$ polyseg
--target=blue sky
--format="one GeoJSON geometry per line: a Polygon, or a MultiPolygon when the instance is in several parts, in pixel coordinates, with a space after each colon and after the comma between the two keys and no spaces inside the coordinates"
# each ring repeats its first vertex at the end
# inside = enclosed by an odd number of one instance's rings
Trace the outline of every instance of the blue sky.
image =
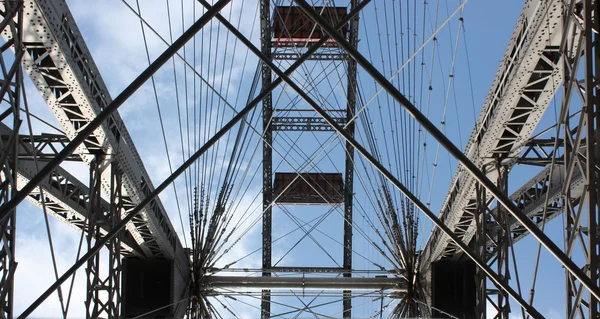
{"type": "MultiPolygon", "coordinates": [[[[435,65],[426,64],[426,70],[432,70],[432,88],[430,118],[437,125],[442,121],[442,106],[447,105],[444,132],[460,149],[466,143],[507,45],[523,5],[522,1],[469,1],[464,10],[464,32],[460,33],[456,57],[452,54],[459,28],[458,14],[437,35],[435,65]],[[448,86],[451,64],[455,60],[452,86],[448,86]],[[445,103],[448,87],[453,92],[445,103]]],[[[73,0],[67,1],[96,63],[113,98],[148,65],[138,20],[124,4],[115,0],[94,3],[73,0]]],[[[42,213],[28,202],[19,207],[17,256],[19,263],[16,291],[16,311],[20,312],[53,281],[42,213]]],[[[119,111],[156,186],[169,175],[159,124],[153,88],[149,81],[119,111]]],[[[237,50],[232,52],[233,38],[219,40],[220,47],[203,43],[206,50],[226,52],[215,59],[219,62],[232,60],[227,72],[216,76],[212,81],[220,85],[220,79],[232,75],[230,86],[217,86],[219,90],[238,111],[246,100],[257,60],[238,44],[237,50]]],[[[155,75],[160,104],[163,113],[172,166],[177,167],[190,152],[179,148],[178,116],[174,111],[177,96],[186,96],[173,85],[173,69],[182,84],[184,64],[176,60],[174,69],[170,62],[155,75]]],[[[535,304],[545,316],[560,318],[564,313],[564,272],[553,258],[543,251],[535,304]]],[[[424,185],[419,195],[422,201],[430,201],[432,210],[438,213],[457,164],[441,149],[433,183],[432,178],[436,144],[430,137],[424,185]]],[[[341,247],[322,233],[315,232],[315,241],[303,240],[293,252],[282,260],[282,264],[298,264],[332,266],[341,260],[341,247]],[[332,252],[333,260],[315,246],[317,241],[332,252]]],[[[373,16],[381,18],[385,9],[382,1],[371,3],[361,18],[360,50],[385,74],[391,73],[394,64],[379,64],[380,48],[387,48],[385,32],[378,31],[373,16]],[[383,44],[377,44],[377,34],[383,34],[383,44]]],[[[79,234],[50,218],[58,256],[60,274],[74,261],[79,234]]],[[[288,215],[282,207],[275,209],[273,238],[285,234],[296,227],[291,219],[293,215],[307,222],[325,212],[328,207],[291,206],[288,215]]],[[[174,193],[171,187],[160,196],[180,237],[185,233],[189,242],[187,226],[187,196],[184,192],[185,181],[180,177],[177,182],[185,229],[180,230],[174,193]]],[[[523,290],[529,289],[536,242],[530,236],[515,246],[523,290]]],[[[240,1],[234,1],[234,17],[241,17],[241,31],[258,45],[258,32],[254,17],[256,10],[255,1],[247,1],[242,9],[240,1]]],[[[390,133],[385,117],[378,118],[377,106],[393,104],[384,92],[366,110],[373,120],[379,150],[384,150],[390,133]]],[[[166,18],[164,1],[142,2],[142,14],[165,39],[170,39],[168,24],[159,22],[166,18]]],[[[303,166],[301,154],[284,156],[290,148],[285,137],[277,135],[273,166],[281,165],[280,172],[303,166]]],[[[260,223],[222,260],[223,264],[237,259],[260,246],[260,223]]],[[[254,199],[261,184],[255,179],[240,183],[249,186],[249,192],[238,198],[235,207],[246,209],[256,216],[257,203],[254,199]]],[[[201,109],[209,116],[229,118],[232,113],[214,94],[205,96],[201,109]]],[[[302,137],[298,144],[304,153],[319,152],[321,143],[327,140],[328,135],[289,135],[289,139],[302,137]]],[[[318,158],[325,163],[318,168],[323,171],[339,170],[344,164],[337,141],[326,149],[333,154],[331,159],[323,155],[318,158]]],[[[318,228],[335,239],[341,240],[341,216],[334,211],[318,228]]],[[[73,301],[72,317],[78,317],[83,312],[84,273],[79,271],[75,287],[80,291],[73,301]]],[[[29,84],[30,103],[34,113],[48,119],[52,116],[34,88],[29,84]]],[[[40,317],[54,317],[61,314],[56,296],[52,296],[35,314],[40,317]]],[[[302,235],[297,232],[273,245],[274,259],[283,255],[302,235]]],[[[386,263],[382,257],[355,234],[356,251],[379,263],[386,263]]],[[[364,97],[367,101],[378,88],[366,74],[358,70],[364,97]]],[[[147,29],[150,59],[154,59],[166,46],[147,29]]],[[[560,244],[562,221],[558,218],[548,225],[547,233],[560,244]]],[[[429,11],[424,28],[417,28],[418,38],[429,36],[434,28],[433,12],[429,11]]],[[[441,1],[439,23],[459,5],[459,1],[441,1]]],[[[365,215],[369,212],[369,201],[365,186],[357,185],[357,202],[363,204],[365,215]]],[[[294,97],[288,88],[275,91],[274,100],[283,105],[294,97]]],[[[83,181],[87,181],[87,167],[70,163],[68,168],[83,181]]],[[[202,126],[204,138],[215,132],[220,122],[205,120],[202,126]]],[[[344,100],[343,88],[337,86],[332,92],[332,106],[344,100]]],[[[432,224],[422,216],[421,242],[426,241],[432,224]]],[[[200,56],[197,64],[201,74],[211,74],[210,63],[200,56]]],[[[511,180],[511,187],[515,189],[534,172],[526,172],[511,180]]],[[[224,141],[212,154],[218,159],[232,149],[224,141]]],[[[259,163],[247,156],[244,169],[251,174],[259,167],[259,163]]],[[[355,269],[372,268],[367,259],[356,257],[355,269]]],[[[181,33],[181,21],[172,17],[173,38],[181,33]]],[[[260,265],[259,252],[244,260],[245,265],[260,265]]],[[[184,13],[186,27],[193,20],[193,14],[187,1],[184,13]]],[[[424,61],[428,61],[434,49],[431,43],[424,47],[424,61]]],[[[250,154],[259,141],[255,133],[247,143],[250,154]]],[[[366,305],[362,311],[368,317],[380,304],[366,305]]],[[[215,23],[202,32],[206,40],[217,28],[215,23]]],[[[552,122],[551,106],[540,127],[552,122]]],[[[317,78],[322,64],[309,62],[317,78]]],[[[172,15],[181,14],[179,4],[171,4],[172,15]]],[[[310,72],[307,68],[294,75],[300,80],[310,72]]],[[[419,56],[410,66],[419,71],[421,60],[419,56]]],[[[357,224],[369,231],[364,219],[358,218],[357,224]]],[[[46,127],[35,122],[35,130],[45,131],[46,127]]],[[[226,165],[225,161],[217,160],[216,167],[226,165]]],[[[421,90],[421,85],[412,83],[415,91],[421,90]]],[[[339,76],[330,71],[329,77],[335,79],[339,76]]],[[[515,317],[520,317],[517,308],[513,308],[515,317]]],[[[243,307],[241,313],[254,311],[243,307]]],[[[193,47],[188,44],[188,58],[193,47]]],[[[430,1],[430,10],[434,8],[434,1],[430,1]]],[[[363,172],[370,170],[365,163],[363,172]]],[[[136,1],[128,1],[134,8],[136,1]]],[[[328,90],[324,82],[321,90],[328,90]]]]}

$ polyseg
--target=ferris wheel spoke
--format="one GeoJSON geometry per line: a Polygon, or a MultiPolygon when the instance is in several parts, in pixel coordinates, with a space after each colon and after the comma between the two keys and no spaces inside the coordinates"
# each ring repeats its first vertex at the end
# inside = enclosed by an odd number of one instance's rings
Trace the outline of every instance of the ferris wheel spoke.
{"type": "Polygon", "coordinates": [[[335,263],[338,267],[340,266],[334,258],[330,254],[310,233],[315,230],[333,211],[336,208],[334,207],[328,210],[315,224],[311,225],[310,229],[306,230],[303,225],[300,224],[299,219],[291,214],[287,209],[282,207],[287,217],[291,220],[297,225],[298,229],[302,230],[303,234],[293,245],[291,245],[287,252],[284,253],[277,262],[274,263],[274,267],[278,265],[290,252],[299,245],[301,241],[308,237],[335,263]]]}

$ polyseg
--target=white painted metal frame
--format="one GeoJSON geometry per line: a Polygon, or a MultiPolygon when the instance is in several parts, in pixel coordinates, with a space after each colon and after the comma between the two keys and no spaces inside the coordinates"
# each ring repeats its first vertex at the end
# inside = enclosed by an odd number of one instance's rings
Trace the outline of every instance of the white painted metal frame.
{"type": "MultiPolygon", "coordinates": [[[[29,18],[23,21],[25,52],[22,64],[62,127],[67,137],[73,139],[87,123],[93,120],[102,109],[112,101],[98,70],[69,11],[65,1],[45,0],[31,0],[24,3],[25,16],[29,18]]],[[[154,188],[131,138],[118,113],[116,112],[76,150],[83,160],[89,165],[98,152],[105,154],[106,161],[117,161],[123,171],[123,183],[122,196],[135,206],[145,198],[154,188]]],[[[189,274],[189,259],[185,252],[160,200],[156,199],[142,211],[126,228],[133,236],[144,256],[152,258],[167,258],[175,261],[173,296],[180,296],[184,290],[189,274]]],[[[110,193],[110,171],[102,175],[102,190],[107,197],[110,193]]],[[[12,36],[6,29],[2,35],[6,39],[12,36]]]]}

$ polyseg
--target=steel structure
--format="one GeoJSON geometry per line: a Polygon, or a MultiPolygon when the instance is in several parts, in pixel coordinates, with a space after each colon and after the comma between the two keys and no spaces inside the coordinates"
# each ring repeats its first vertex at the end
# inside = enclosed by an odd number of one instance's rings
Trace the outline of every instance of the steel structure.
{"type": "MultiPolygon", "coordinates": [[[[491,313],[496,318],[508,318],[511,312],[538,318],[543,316],[533,303],[541,249],[547,249],[564,269],[567,318],[598,318],[600,310],[598,211],[600,194],[598,157],[598,97],[600,4],[593,0],[527,0],[490,90],[463,152],[417,106],[416,93],[393,78],[423,49],[413,46],[411,56],[390,79],[383,63],[383,71],[362,54],[358,22],[372,18],[364,9],[379,5],[367,0],[349,0],[341,8],[295,0],[284,9],[282,1],[258,0],[260,46],[222,11],[231,1],[197,2],[203,13],[177,40],[165,41],[167,48],[113,101],[65,1],[39,0],[20,1],[6,0],[0,4],[0,27],[5,43],[1,47],[0,138],[0,318],[27,317],[57,289],[64,317],[68,316],[60,286],[84,264],[87,282],[85,307],[87,318],[106,317],[163,316],[201,318],[220,315],[240,317],[227,302],[253,300],[263,319],[305,312],[317,317],[333,317],[313,310],[333,302],[310,306],[319,298],[336,298],[337,317],[350,318],[361,297],[381,304],[374,316],[406,317],[429,316],[484,318],[491,313]],[[235,111],[228,122],[221,121],[212,134],[186,154],[182,164],[155,188],[117,109],[150,78],[155,86],[155,73],[177,55],[190,69],[213,92],[235,111]],[[211,180],[189,194],[191,248],[184,248],[158,195],[184,174],[186,185],[197,162],[238,126],[238,140],[245,134],[257,134],[261,150],[259,215],[254,222],[261,225],[260,264],[257,269],[232,267],[239,259],[219,267],[217,252],[228,252],[238,241],[234,235],[248,219],[236,222],[229,200],[236,170],[229,168],[212,199],[211,180]],[[24,198],[85,235],[87,250],[60,278],[55,267],[56,282],[22,314],[14,314],[15,239],[17,206],[24,198]],[[417,171],[397,169],[383,159],[365,110],[383,89],[389,105],[402,109],[420,133],[426,130],[459,164],[439,212],[432,211],[411,181],[417,171]],[[297,179],[310,178],[309,170],[323,171],[313,157],[306,156],[304,164],[295,166],[278,146],[282,141],[302,156],[317,138],[319,133],[339,142],[337,158],[343,159],[343,188],[335,198],[343,198],[343,205],[333,206],[318,223],[297,218],[274,194],[273,177],[279,165],[290,165],[297,179]],[[202,69],[186,61],[185,44],[214,21],[260,60],[247,104],[233,107],[203,76],[202,69]],[[306,237],[328,253],[314,236],[325,217],[336,209],[342,222],[340,262],[328,255],[337,266],[279,265],[286,255],[306,237]],[[29,76],[65,134],[32,134],[22,72],[29,76]],[[531,234],[538,244],[532,287],[528,292],[521,289],[514,244],[531,234]],[[277,261],[274,243],[279,240],[274,220],[280,212],[288,215],[305,234],[277,261]],[[345,72],[336,74],[344,98],[334,104],[318,92],[320,83],[331,81],[341,64],[345,72]],[[357,271],[357,247],[372,246],[386,263],[371,262],[372,270],[357,271]],[[428,217],[435,225],[422,251],[417,251],[418,214],[428,217]],[[553,99],[561,101],[555,126],[534,135],[553,99]],[[59,165],[66,160],[88,164],[89,182],[81,182],[59,165]],[[547,223],[560,215],[564,218],[564,243],[555,241],[544,232],[547,223]],[[152,304],[153,295],[132,302],[138,285],[168,291],[159,304],[152,304]],[[536,175],[511,192],[511,180],[522,165],[537,168],[536,175]],[[464,291],[465,305],[456,309],[442,301],[452,291],[464,291]],[[357,200],[357,190],[371,183],[370,213],[357,200]],[[376,83],[377,93],[367,102],[358,75],[376,83]],[[374,240],[357,224],[359,214],[374,231],[374,240]],[[25,108],[30,134],[24,134],[21,108],[25,108]],[[359,167],[367,164],[373,173],[366,179],[359,167]],[[260,116],[255,129],[252,115],[258,104],[260,116]],[[132,260],[129,275],[125,279],[124,260],[132,260]],[[307,66],[310,62],[322,69],[323,76],[307,66]],[[296,36],[299,27],[308,36],[296,36]],[[280,106],[286,93],[289,104],[280,106]],[[287,306],[284,297],[296,298],[287,306]],[[394,307],[383,306],[387,298],[394,307]]],[[[334,197],[307,180],[303,182],[325,201],[334,197]]],[[[315,154],[333,155],[324,142],[316,147],[315,154]]],[[[236,139],[230,161],[246,147],[236,139]]],[[[155,30],[143,19],[139,5],[136,13],[144,30],[155,30]]],[[[394,128],[382,136],[395,142],[394,128]]],[[[216,151],[211,157],[230,157],[216,151]]],[[[429,39],[437,41],[437,30],[429,39]]]]}
{"type": "MultiPolygon", "coordinates": [[[[65,133],[65,138],[72,138],[88,123],[112,101],[84,43],[65,3],[34,1],[23,7],[24,12],[29,18],[24,20],[22,25],[25,35],[23,67],[29,75],[59,121],[65,133]]],[[[103,163],[95,163],[96,167],[109,167],[113,162],[121,167],[122,181],[119,201],[125,203],[120,210],[135,206],[153,189],[150,179],[119,115],[116,113],[79,147],[76,153],[90,166],[100,153],[103,163]]],[[[141,254],[146,257],[162,257],[176,260],[180,269],[188,268],[189,262],[160,201],[156,201],[127,226],[128,233],[136,242],[141,254]]],[[[99,180],[102,191],[112,197],[114,192],[113,173],[110,169],[101,169],[103,175],[99,180]]],[[[181,295],[185,289],[184,284],[188,275],[184,272],[177,272],[173,295],[181,295]]],[[[6,29],[3,35],[7,40],[14,36],[6,29]]],[[[100,205],[99,199],[91,206],[100,205]]],[[[97,236],[89,232],[87,236],[97,236]]],[[[88,270],[94,273],[98,270],[88,270]]]]}
{"type": "MultiPolygon", "coordinates": [[[[7,101],[2,115],[3,119],[8,117],[13,127],[18,129],[21,125],[20,112],[21,87],[23,74],[19,65],[22,54],[17,54],[12,60],[12,65],[9,58],[5,61],[6,53],[12,45],[18,53],[22,46],[22,27],[23,15],[20,4],[13,3],[6,6],[2,12],[2,29],[10,30],[13,35],[9,45],[4,46],[1,54],[2,60],[2,88],[0,94],[7,101]]],[[[1,237],[0,242],[0,291],[0,317],[5,318],[11,318],[15,315],[13,311],[14,295],[14,278],[17,265],[15,256],[16,210],[7,211],[8,216],[0,224],[1,237]]],[[[14,130],[6,140],[2,141],[1,172],[1,200],[3,205],[12,198],[17,188],[18,142],[18,133],[14,130]]]]}
{"type": "MultiPolygon", "coordinates": [[[[281,116],[273,116],[272,94],[268,94],[262,101],[263,111],[263,195],[263,244],[262,248],[263,256],[263,276],[272,276],[269,270],[272,266],[272,213],[274,200],[272,186],[273,160],[272,155],[273,131],[334,131],[324,119],[312,117],[289,117],[289,110],[281,116]]],[[[261,25],[262,81],[263,88],[268,87],[272,82],[272,72],[278,69],[273,63],[282,52],[288,51],[288,43],[277,37],[273,39],[272,25],[280,21],[272,22],[272,18],[282,20],[282,25],[294,18],[289,16],[292,10],[277,14],[278,8],[272,8],[269,0],[262,0],[260,8],[261,25]],[[271,17],[272,11],[277,13],[271,17]]],[[[342,274],[346,278],[351,277],[352,263],[353,178],[354,174],[354,150],[352,145],[347,142],[344,154],[346,158],[344,175],[343,204],[344,209],[343,218],[343,255],[342,268],[349,272],[342,274]]],[[[354,136],[354,124],[352,124],[356,106],[356,63],[346,55],[336,49],[336,44],[330,44],[323,53],[318,50],[312,54],[326,54],[333,51],[338,56],[331,56],[343,59],[348,64],[347,81],[347,93],[348,101],[344,111],[345,117],[336,118],[336,123],[343,124],[350,123],[345,127],[349,135],[354,136]]],[[[271,318],[270,291],[265,289],[261,298],[261,318],[271,318]]],[[[358,14],[350,19],[348,37],[355,48],[358,40],[358,14]]],[[[351,296],[352,290],[343,290],[343,318],[351,318],[351,296]]],[[[283,32],[282,36],[294,40],[296,30],[287,30],[283,32]]],[[[310,45],[304,38],[293,46],[303,49],[310,45]]],[[[316,27],[308,27],[304,25],[299,28],[306,29],[308,34],[319,32],[316,27]]],[[[321,190],[315,190],[327,202],[330,197],[321,190]]],[[[336,15],[327,17],[332,21],[338,21],[344,18],[336,15]]],[[[349,7],[351,11],[357,7],[358,1],[351,1],[349,7]]],[[[295,177],[303,179],[311,176],[299,174],[295,177]]],[[[321,14],[326,15],[325,7],[321,7],[321,14]]],[[[296,14],[301,13],[298,9],[296,14]]],[[[289,81],[284,78],[285,83],[289,81]]]]}

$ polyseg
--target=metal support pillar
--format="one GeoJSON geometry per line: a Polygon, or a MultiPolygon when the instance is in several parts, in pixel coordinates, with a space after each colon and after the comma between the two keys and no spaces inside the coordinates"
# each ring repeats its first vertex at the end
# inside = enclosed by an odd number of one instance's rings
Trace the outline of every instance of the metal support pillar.
{"type": "MultiPolygon", "coordinates": [[[[271,120],[273,111],[272,108],[272,95],[270,92],[262,99],[263,135],[263,197],[262,255],[262,269],[271,269],[272,221],[272,151],[271,147],[272,143],[272,135],[271,120]]],[[[260,7],[261,48],[262,53],[271,61],[271,17],[270,0],[260,0],[260,7]]],[[[266,289],[262,291],[261,308],[261,318],[270,318],[270,290],[266,289]]],[[[262,86],[263,90],[272,84],[272,73],[267,63],[261,62],[262,80],[262,86]]],[[[271,272],[263,272],[262,275],[266,277],[271,277],[271,272]]]]}
{"type": "MultiPolygon", "coordinates": [[[[496,226],[494,230],[496,232],[495,237],[497,240],[496,245],[497,253],[495,263],[496,261],[496,271],[499,277],[508,285],[510,277],[509,264],[510,232],[506,227],[508,214],[504,208],[499,206],[495,216],[493,216],[496,226]]],[[[495,307],[497,312],[494,318],[503,319],[508,319],[510,312],[509,296],[503,290],[498,290],[495,307]]],[[[497,183],[498,187],[504,194],[508,195],[508,172],[507,168],[499,165],[495,168],[498,170],[498,179],[497,183]]]]}
{"type": "MultiPolygon", "coordinates": [[[[120,241],[121,235],[117,234],[106,243],[106,255],[98,253],[88,260],[86,269],[87,281],[87,293],[86,298],[87,318],[119,318],[120,308],[120,280],[121,274],[120,241]],[[101,272],[101,266],[108,268],[106,273],[101,272]]],[[[121,211],[123,207],[121,192],[122,186],[121,179],[122,175],[116,162],[112,162],[109,167],[101,167],[101,163],[107,163],[97,157],[90,167],[90,207],[88,223],[87,242],[89,250],[102,237],[101,232],[102,226],[106,225],[111,231],[121,220],[121,211]],[[110,194],[110,207],[107,212],[100,206],[101,200],[101,174],[106,169],[111,169],[110,194]]]]}
{"type": "MultiPolygon", "coordinates": [[[[598,122],[599,100],[598,85],[600,85],[597,75],[600,74],[600,60],[598,56],[600,47],[599,38],[596,32],[599,28],[598,15],[600,11],[598,1],[586,0],[583,7],[584,15],[584,34],[585,38],[584,57],[585,76],[584,87],[584,102],[578,127],[574,137],[567,121],[564,126],[565,142],[565,164],[568,172],[567,177],[568,181],[578,169],[584,178],[584,193],[581,199],[572,197],[569,189],[564,190],[567,202],[566,213],[565,245],[567,254],[571,258],[580,246],[585,263],[582,268],[595,286],[599,287],[598,258],[600,243],[598,236],[598,227],[599,211],[598,202],[600,189],[598,171],[596,167],[598,158],[598,122]]],[[[591,294],[586,294],[580,281],[571,274],[566,271],[567,303],[567,318],[585,317],[597,319],[600,315],[600,304],[597,298],[591,294]]]]}
{"type": "MultiPolygon", "coordinates": [[[[345,174],[344,207],[344,242],[343,265],[344,269],[348,270],[352,270],[352,243],[353,203],[354,151],[354,147],[348,142],[346,142],[345,150],[346,150],[345,174]]],[[[356,107],[356,95],[357,89],[356,82],[357,65],[354,59],[346,55],[347,67],[347,94],[346,131],[350,136],[354,137],[355,125],[353,119],[356,107]]],[[[359,13],[350,20],[349,42],[356,49],[358,42],[359,13]]],[[[346,289],[343,293],[343,318],[351,318],[352,298],[352,292],[346,289]]],[[[352,11],[358,6],[358,0],[352,0],[350,5],[352,11]]],[[[350,271],[342,275],[345,277],[352,277],[350,271]]]]}
{"type": "MultiPolygon", "coordinates": [[[[587,271],[591,280],[597,287],[600,286],[599,273],[599,267],[600,241],[598,237],[599,201],[600,182],[597,169],[596,168],[598,156],[598,116],[600,97],[598,93],[598,86],[600,82],[598,78],[600,74],[600,59],[598,56],[600,48],[599,37],[597,33],[600,23],[598,14],[600,14],[600,3],[597,1],[588,0],[585,5],[586,17],[585,21],[586,33],[586,100],[585,113],[587,125],[587,130],[586,135],[587,139],[586,148],[587,161],[586,163],[588,224],[587,233],[587,249],[588,253],[587,264],[587,271]],[[592,35],[594,38],[592,42],[592,35]]],[[[589,314],[589,318],[597,318],[600,314],[600,303],[598,299],[591,295],[588,302],[589,314]]]]}
{"type": "MultiPolygon", "coordinates": [[[[17,190],[18,133],[21,122],[19,110],[22,79],[22,69],[20,65],[21,54],[12,54],[10,48],[19,53],[22,49],[21,43],[22,9],[21,3],[14,1],[5,1],[4,7],[5,11],[0,13],[2,19],[0,23],[2,31],[8,27],[15,36],[9,41],[11,45],[5,45],[0,53],[1,82],[0,99],[5,100],[1,104],[1,121],[12,115],[12,133],[6,141],[0,140],[0,207],[4,206],[13,197],[17,190]],[[10,68],[8,70],[4,56],[14,56],[14,61],[8,60],[10,68]]],[[[13,319],[14,283],[14,277],[17,264],[15,258],[16,212],[16,207],[8,212],[8,218],[0,222],[0,319],[13,319]]]]}
{"type": "MultiPolygon", "coordinates": [[[[16,210],[16,209],[11,212],[10,218],[0,224],[0,318],[4,319],[13,317],[13,294],[14,288],[13,284],[14,274],[16,268],[15,253],[16,210]]],[[[16,189],[17,176],[16,163],[17,158],[15,144],[17,137],[16,130],[6,144],[0,140],[0,146],[2,149],[2,160],[0,163],[0,206],[9,200],[16,189]]],[[[15,119],[18,119],[18,113],[15,113],[15,119]]]]}
{"type": "MultiPolygon", "coordinates": [[[[578,241],[581,234],[581,218],[583,215],[584,204],[589,195],[586,190],[581,197],[572,196],[570,186],[562,190],[565,197],[565,247],[566,253],[569,258],[573,258],[574,249],[578,248],[578,241]]],[[[567,138],[564,139],[564,156],[565,168],[567,172],[571,172],[580,171],[584,177],[582,165],[577,159],[579,146],[581,142],[581,135],[585,128],[585,119],[586,115],[583,111],[576,132],[573,137],[570,123],[567,120],[564,124],[563,132],[567,138]]],[[[584,317],[582,305],[583,290],[581,286],[577,281],[569,272],[565,272],[566,301],[566,305],[567,318],[573,318],[579,315],[583,318],[584,317]]],[[[571,182],[573,173],[567,173],[567,184],[571,182]]],[[[586,47],[586,53],[588,52],[586,47]]]]}
{"type": "MultiPolygon", "coordinates": [[[[0,318],[13,318],[13,294],[14,288],[13,281],[16,268],[15,251],[16,213],[16,209],[13,209],[8,218],[0,224],[0,318]]],[[[0,141],[0,146],[2,150],[0,165],[0,205],[4,204],[15,194],[17,187],[17,155],[16,142],[19,136],[16,129],[7,142],[0,141]]],[[[19,121],[18,108],[13,111],[13,126],[18,127],[19,121]]]]}
{"type": "MultiPolygon", "coordinates": [[[[476,187],[476,199],[477,201],[475,211],[476,232],[475,237],[475,248],[477,256],[483,260],[486,260],[487,251],[486,247],[487,237],[487,229],[488,213],[487,215],[488,208],[485,188],[478,183],[476,187]]],[[[487,279],[485,274],[481,268],[477,267],[475,271],[476,289],[477,287],[476,300],[476,308],[475,313],[477,319],[486,319],[486,308],[487,304],[486,299],[487,295],[486,290],[487,284],[487,279]]]]}

